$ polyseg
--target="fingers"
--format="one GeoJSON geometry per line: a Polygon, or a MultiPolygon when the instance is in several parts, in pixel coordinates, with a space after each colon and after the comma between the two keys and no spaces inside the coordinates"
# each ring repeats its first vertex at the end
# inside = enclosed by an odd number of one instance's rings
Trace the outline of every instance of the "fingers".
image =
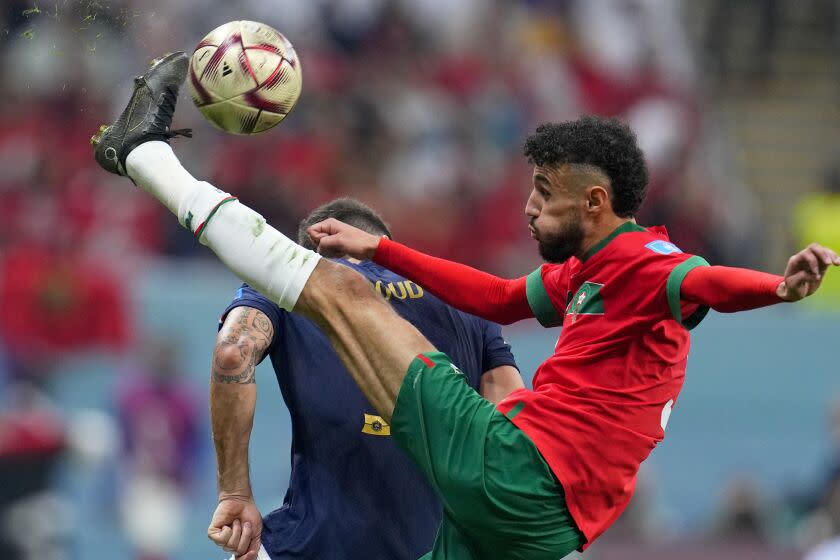
{"type": "Polygon", "coordinates": [[[217,545],[223,548],[225,547],[232,533],[232,527],[227,525],[220,528],[211,526],[208,530],[208,537],[217,545]]]}
{"type": "Polygon", "coordinates": [[[321,241],[340,232],[340,229],[343,223],[333,218],[329,218],[311,226],[307,229],[307,233],[311,241],[316,247],[320,247],[321,241]]]}
{"type": "Polygon", "coordinates": [[[819,288],[821,281],[820,276],[814,276],[809,270],[801,270],[785,278],[785,283],[788,289],[790,296],[792,296],[794,301],[798,300],[813,294],[819,288]]]}
{"type": "Polygon", "coordinates": [[[258,556],[260,548],[260,538],[258,534],[257,536],[253,537],[247,550],[245,554],[236,558],[236,560],[256,560],[258,556]]]}
{"type": "Polygon", "coordinates": [[[329,231],[318,226],[322,225],[320,223],[315,225],[308,228],[307,232],[310,238],[314,241],[333,234],[329,231]]]}
{"type": "Polygon", "coordinates": [[[228,540],[225,544],[224,549],[229,552],[235,552],[238,548],[240,539],[242,532],[242,524],[239,519],[235,519],[231,525],[232,529],[232,532],[228,540]]]}
{"type": "Polygon", "coordinates": [[[234,552],[236,556],[243,556],[248,550],[251,545],[253,529],[251,523],[246,521],[243,525],[241,536],[238,543],[234,545],[234,552]]]}
{"type": "Polygon", "coordinates": [[[235,560],[256,560],[258,557],[258,551],[254,552],[249,551],[245,555],[239,556],[237,556],[235,560]]]}
{"type": "Polygon", "coordinates": [[[795,301],[812,294],[818,289],[829,266],[840,266],[840,256],[833,250],[816,243],[812,243],[804,249],[790,258],[786,269],[784,283],[788,301],[795,301]]]}
{"type": "Polygon", "coordinates": [[[229,526],[225,526],[221,528],[210,528],[208,531],[208,537],[216,544],[228,552],[232,552],[237,558],[244,555],[251,550],[256,542],[255,550],[259,551],[259,536],[254,537],[253,532],[253,525],[249,522],[241,523],[239,519],[235,519],[229,526]]]}
{"type": "Polygon", "coordinates": [[[818,276],[819,274],[819,262],[816,254],[812,247],[809,247],[797,254],[794,258],[798,260],[803,265],[799,265],[804,269],[810,271],[813,275],[818,276]]]}
{"type": "Polygon", "coordinates": [[[823,270],[831,265],[840,266],[840,256],[833,250],[815,243],[808,247],[817,255],[820,260],[823,270]]]}
{"type": "Polygon", "coordinates": [[[336,258],[343,257],[345,253],[344,249],[339,241],[333,236],[324,236],[319,242],[317,248],[318,253],[328,258],[336,258]]]}
{"type": "Polygon", "coordinates": [[[340,231],[341,226],[345,224],[333,218],[328,218],[309,227],[307,231],[312,236],[314,235],[325,236],[334,234],[340,231]]]}

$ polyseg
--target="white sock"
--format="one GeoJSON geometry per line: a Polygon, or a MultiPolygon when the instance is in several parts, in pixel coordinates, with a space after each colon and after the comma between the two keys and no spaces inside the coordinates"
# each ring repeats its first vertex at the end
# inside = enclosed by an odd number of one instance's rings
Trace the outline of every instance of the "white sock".
{"type": "Polygon", "coordinates": [[[263,217],[226,193],[205,182],[197,180],[184,169],[168,144],[159,141],[145,142],[133,150],[126,159],[126,168],[129,176],[143,189],[157,198],[178,217],[180,223],[199,236],[200,242],[211,248],[227,266],[246,282],[286,310],[292,310],[306,282],[320,259],[320,255],[298,245],[267,224],[263,217]]]}
{"type": "Polygon", "coordinates": [[[161,141],[150,141],[140,145],[130,152],[126,159],[126,169],[129,176],[139,186],[157,198],[178,217],[179,222],[193,233],[219,203],[230,195],[214,187],[208,183],[197,180],[183,167],[168,144],[161,141]]]}
{"type": "Polygon", "coordinates": [[[200,233],[199,240],[213,250],[228,267],[253,288],[267,296],[285,310],[292,311],[307,281],[322,256],[293,242],[266,222],[263,217],[237,200],[221,205],[200,233]]]}

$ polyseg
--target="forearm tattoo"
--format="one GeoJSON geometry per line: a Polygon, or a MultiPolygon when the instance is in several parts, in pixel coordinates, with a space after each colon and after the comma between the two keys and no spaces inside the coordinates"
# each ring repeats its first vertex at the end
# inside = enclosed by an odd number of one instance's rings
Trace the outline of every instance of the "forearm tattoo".
{"type": "Polygon", "coordinates": [[[265,314],[256,309],[247,307],[238,307],[230,312],[218,336],[214,352],[212,367],[213,380],[220,383],[231,384],[248,384],[255,383],[255,369],[258,362],[270,344],[273,337],[273,326],[265,314]],[[229,352],[233,347],[239,352],[229,352]]]}

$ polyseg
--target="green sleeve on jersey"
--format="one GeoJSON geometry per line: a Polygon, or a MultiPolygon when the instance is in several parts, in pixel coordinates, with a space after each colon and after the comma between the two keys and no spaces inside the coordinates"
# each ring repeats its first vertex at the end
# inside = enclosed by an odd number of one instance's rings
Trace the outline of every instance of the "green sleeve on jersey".
{"type": "Polygon", "coordinates": [[[667,280],[666,289],[667,298],[670,310],[675,320],[680,323],[686,328],[690,330],[697,326],[705,317],[709,310],[707,306],[701,306],[689,317],[683,320],[682,316],[680,292],[682,283],[689,272],[695,268],[701,266],[709,266],[709,263],[701,257],[697,256],[693,256],[676,266],[671,272],[667,280]]]}
{"type": "Polygon", "coordinates": [[[546,290],[541,273],[542,265],[526,277],[526,293],[529,305],[535,316],[544,327],[554,327],[562,324],[563,316],[555,308],[546,290]]]}

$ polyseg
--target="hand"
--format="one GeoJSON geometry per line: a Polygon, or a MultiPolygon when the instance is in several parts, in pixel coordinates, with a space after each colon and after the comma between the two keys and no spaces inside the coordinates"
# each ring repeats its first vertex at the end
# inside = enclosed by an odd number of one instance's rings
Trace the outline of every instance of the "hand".
{"type": "Polygon", "coordinates": [[[813,242],[808,247],[791,257],[788,262],[784,275],[784,281],[777,287],[777,294],[781,299],[791,302],[800,300],[814,293],[819,286],[829,266],[840,266],[840,258],[834,251],[813,242]]]}
{"type": "Polygon", "coordinates": [[[319,254],[329,257],[342,257],[346,256],[362,260],[372,260],[380,240],[379,236],[368,233],[333,218],[328,219],[313,225],[307,231],[310,238],[317,248],[319,254]]]}
{"type": "Polygon", "coordinates": [[[208,529],[208,537],[216,544],[228,552],[232,552],[238,560],[256,560],[260,547],[260,540],[262,528],[262,517],[251,497],[237,496],[227,496],[220,499],[208,529]]]}

